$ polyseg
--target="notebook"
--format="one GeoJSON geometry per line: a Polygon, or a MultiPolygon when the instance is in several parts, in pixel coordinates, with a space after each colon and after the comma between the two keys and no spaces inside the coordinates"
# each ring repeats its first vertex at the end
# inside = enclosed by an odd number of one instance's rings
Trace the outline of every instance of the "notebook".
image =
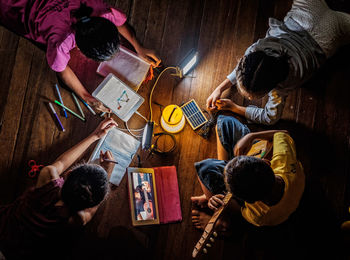
{"type": "Polygon", "coordinates": [[[151,65],[147,62],[141,58],[137,56],[137,54],[133,52],[122,46],[120,46],[119,51],[111,60],[107,61],[101,62],[97,69],[97,73],[105,77],[109,74],[112,73],[130,87],[136,91],[137,91],[146,77],[151,65]]]}
{"type": "Polygon", "coordinates": [[[111,175],[110,182],[118,186],[120,183],[126,171],[126,169],[130,164],[134,156],[137,152],[140,145],[139,141],[130,135],[116,128],[112,128],[105,137],[100,139],[92,153],[89,159],[89,162],[99,164],[99,158],[101,149],[104,152],[110,150],[113,155],[114,159],[119,163],[115,165],[113,171],[111,175]]]}

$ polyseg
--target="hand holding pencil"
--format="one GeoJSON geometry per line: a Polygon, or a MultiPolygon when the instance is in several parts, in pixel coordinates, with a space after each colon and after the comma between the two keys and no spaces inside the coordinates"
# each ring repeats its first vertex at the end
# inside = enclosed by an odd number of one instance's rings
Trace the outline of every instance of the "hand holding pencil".
{"type": "Polygon", "coordinates": [[[110,178],[110,175],[113,170],[115,166],[115,164],[118,164],[115,160],[111,152],[110,151],[106,151],[104,154],[103,151],[100,151],[100,164],[107,172],[110,178]]]}

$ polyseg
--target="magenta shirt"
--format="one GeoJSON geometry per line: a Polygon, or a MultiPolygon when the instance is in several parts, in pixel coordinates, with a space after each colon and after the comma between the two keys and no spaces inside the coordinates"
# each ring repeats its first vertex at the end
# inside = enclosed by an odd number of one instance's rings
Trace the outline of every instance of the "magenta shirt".
{"type": "Polygon", "coordinates": [[[0,0],[0,22],[9,29],[21,35],[38,43],[43,44],[47,47],[46,55],[49,66],[55,71],[59,72],[65,69],[70,58],[69,51],[75,47],[75,36],[71,26],[76,20],[71,15],[71,11],[79,8],[81,2],[85,2],[89,6],[93,8],[92,16],[100,16],[110,20],[117,26],[123,25],[126,20],[126,15],[119,10],[111,8],[102,0],[90,0],[86,1],[76,0],[0,0]]]}

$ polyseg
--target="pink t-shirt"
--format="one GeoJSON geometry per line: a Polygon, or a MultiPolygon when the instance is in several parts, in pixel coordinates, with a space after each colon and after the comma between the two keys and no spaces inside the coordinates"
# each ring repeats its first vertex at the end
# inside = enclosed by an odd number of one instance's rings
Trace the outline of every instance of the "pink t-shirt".
{"type": "MultiPolygon", "coordinates": [[[[66,67],[70,59],[70,50],[76,47],[75,34],[71,32],[64,41],[60,45],[56,47],[48,45],[46,54],[48,63],[52,70],[59,72],[63,71],[66,67]]],[[[100,15],[100,17],[106,18],[112,22],[117,26],[123,25],[127,19],[125,14],[118,10],[111,8],[111,12],[100,15]]]]}
{"type": "Polygon", "coordinates": [[[125,14],[118,10],[112,8],[102,0],[0,0],[0,23],[9,29],[47,48],[46,54],[48,63],[51,68],[56,71],[61,71],[65,69],[70,58],[69,51],[75,47],[75,39],[72,25],[77,21],[72,16],[72,12],[78,9],[83,2],[93,9],[91,16],[98,16],[106,18],[113,22],[116,26],[120,26],[124,24],[126,20],[125,14]]]}

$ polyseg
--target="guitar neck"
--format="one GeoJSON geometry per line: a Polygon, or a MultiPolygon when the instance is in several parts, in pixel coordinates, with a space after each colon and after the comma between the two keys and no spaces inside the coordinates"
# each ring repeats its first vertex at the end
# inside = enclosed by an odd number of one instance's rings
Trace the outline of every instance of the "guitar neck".
{"type": "Polygon", "coordinates": [[[232,197],[232,193],[227,193],[224,198],[223,201],[224,204],[215,212],[211,218],[206,226],[202,235],[200,239],[195,246],[192,255],[194,259],[198,254],[205,246],[207,242],[213,233],[215,224],[220,217],[224,210],[227,206],[232,197]]]}

